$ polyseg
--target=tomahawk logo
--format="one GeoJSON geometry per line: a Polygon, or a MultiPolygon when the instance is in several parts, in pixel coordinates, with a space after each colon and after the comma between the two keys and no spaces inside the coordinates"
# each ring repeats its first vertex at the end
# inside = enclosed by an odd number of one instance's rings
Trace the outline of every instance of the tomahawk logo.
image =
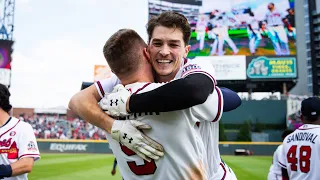
{"type": "Polygon", "coordinates": [[[55,143],[51,143],[50,146],[50,150],[55,151],[65,152],[66,151],[87,151],[87,149],[86,149],[88,145],[86,144],[65,144],[55,143]]]}

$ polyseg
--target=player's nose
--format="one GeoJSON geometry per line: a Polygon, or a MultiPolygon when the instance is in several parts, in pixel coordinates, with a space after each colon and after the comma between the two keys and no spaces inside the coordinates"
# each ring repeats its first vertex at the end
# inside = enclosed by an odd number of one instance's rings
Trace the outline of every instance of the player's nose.
{"type": "Polygon", "coordinates": [[[163,45],[159,52],[160,55],[164,57],[165,57],[170,54],[170,47],[168,45],[164,45],[164,47],[163,45]]]}

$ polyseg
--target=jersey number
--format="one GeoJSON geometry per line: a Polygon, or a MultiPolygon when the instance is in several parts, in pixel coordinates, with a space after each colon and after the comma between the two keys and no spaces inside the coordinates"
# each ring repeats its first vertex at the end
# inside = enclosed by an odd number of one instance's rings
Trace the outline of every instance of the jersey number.
{"type": "MultiPolygon", "coordinates": [[[[130,169],[134,174],[139,175],[147,175],[154,174],[157,168],[156,164],[154,160],[151,160],[151,162],[144,160],[144,164],[140,165],[138,165],[133,161],[127,161],[127,163],[130,169]]],[[[127,147],[120,144],[121,150],[128,156],[136,155],[136,153],[129,149],[127,147]]]]}
{"type": "MultiPolygon", "coordinates": [[[[300,171],[304,173],[308,173],[310,170],[310,164],[311,150],[310,146],[301,146],[300,148],[299,159],[299,163],[300,171]]],[[[291,146],[287,154],[287,156],[288,162],[292,165],[290,166],[292,171],[297,171],[297,166],[298,160],[296,157],[297,145],[292,145],[294,146],[291,146]]]]}

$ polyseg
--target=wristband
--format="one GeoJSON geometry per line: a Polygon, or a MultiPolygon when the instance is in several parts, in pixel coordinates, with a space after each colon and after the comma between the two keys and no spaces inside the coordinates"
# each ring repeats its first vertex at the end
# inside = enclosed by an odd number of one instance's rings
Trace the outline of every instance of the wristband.
{"type": "Polygon", "coordinates": [[[6,165],[2,164],[0,166],[0,177],[11,177],[12,173],[12,169],[10,165],[6,165]]]}

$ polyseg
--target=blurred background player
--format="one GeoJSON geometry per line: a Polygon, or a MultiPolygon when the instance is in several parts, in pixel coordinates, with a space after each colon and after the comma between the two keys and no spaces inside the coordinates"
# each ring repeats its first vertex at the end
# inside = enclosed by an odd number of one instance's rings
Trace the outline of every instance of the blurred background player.
{"type": "Polygon", "coordinates": [[[34,162],[40,158],[40,155],[37,144],[33,129],[32,129],[31,125],[16,118],[10,116],[9,113],[12,107],[9,101],[10,93],[7,87],[2,84],[0,84],[0,144],[0,179],[15,180],[27,180],[28,173],[32,172],[34,162]]]}
{"type": "Polygon", "coordinates": [[[282,153],[279,157],[279,165],[281,166],[283,179],[298,180],[317,180],[320,176],[320,172],[318,168],[320,165],[320,106],[320,99],[317,97],[310,97],[310,98],[303,100],[301,104],[301,108],[302,120],[304,124],[284,139],[283,144],[282,153]]]}
{"type": "MultiPolygon", "coordinates": [[[[229,45],[233,52],[233,55],[236,55],[239,51],[232,39],[230,38],[229,33],[229,27],[235,26],[240,23],[235,16],[231,13],[225,12],[223,12],[219,14],[217,20],[216,20],[218,39],[219,39],[218,46],[218,55],[221,56],[225,53],[223,49],[224,43],[225,42],[229,45]]],[[[217,12],[219,13],[218,9],[217,12]]]]}
{"type": "Polygon", "coordinates": [[[198,19],[196,26],[197,39],[199,42],[199,48],[200,52],[204,47],[204,44],[205,40],[206,30],[208,22],[205,15],[203,14],[202,13],[199,17],[199,21],[198,19]]]}
{"type": "Polygon", "coordinates": [[[208,38],[211,39],[213,39],[213,43],[211,45],[211,50],[210,55],[215,55],[217,54],[218,38],[217,30],[216,25],[217,15],[215,13],[218,11],[216,10],[215,10],[211,12],[209,18],[208,34],[208,38]]]}
{"type": "Polygon", "coordinates": [[[293,8],[289,8],[288,10],[287,8],[288,15],[286,17],[289,26],[287,27],[288,35],[289,37],[293,37],[294,40],[296,40],[296,35],[295,20],[295,13],[293,8]]]}
{"type": "Polygon", "coordinates": [[[258,47],[262,38],[261,35],[259,25],[259,21],[254,17],[254,13],[250,10],[248,14],[249,14],[249,16],[246,23],[247,23],[247,31],[249,39],[249,47],[251,55],[255,55],[258,47]]]}
{"type": "Polygon", "coordinates": [[[288,38],[286,32],[284,28],[284,22],[287,22],[286,18],[282,12],[278,11],[275,7],[274,3],[269,3],[267,7],[269,11],[266,14],[266,18],[267,25],[268,35],[273,44],[276,55],[288,55],[290,54],[288,42],[288,38]]]}
{"type": "MultiPolygon", "coordinates": [[[[281,156],[283,146],[281,143],[277,148],[275,152],[274,152],[272,164],[269,170],[268,176],[268,180],[282,180],[282,174],[281,167],[278,162],[279,156],[281,156]]],[[[284,140],[287,135],[291,134],[295,130],[287,129],[282,133],[282,140],[284,140]]]]}

